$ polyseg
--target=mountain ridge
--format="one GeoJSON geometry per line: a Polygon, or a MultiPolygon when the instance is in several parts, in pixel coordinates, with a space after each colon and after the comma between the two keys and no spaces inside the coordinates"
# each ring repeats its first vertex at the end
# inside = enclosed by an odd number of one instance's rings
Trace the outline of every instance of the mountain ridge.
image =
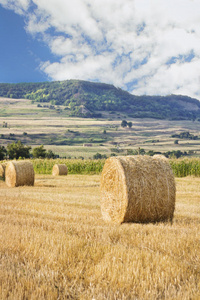
{"type": "Polygon", "coordinates": [[[71,111],[71,115],[89,117],[100,115],[102,111],[113,112],[122,112],[130,116],[130,117],[141,118],[147,117],[160,119],[185,120],[189,119],[191,120],[200,119],[200,101],[191,97],[180,95],[156,96],[150,96],[146,95],[140,96],[133,95],[126,91],[116,87],[110,84],[70,79],[72,80],[30,83],[18,83],[14,84],[10,83],[0,83],[0,97],[5,97],[19,99],[28,99],[40,103],[49,103],[52,105],[63,105],[71,111]],[[84,113],[83,112],[83,107],[85,108],[84,113]]]}

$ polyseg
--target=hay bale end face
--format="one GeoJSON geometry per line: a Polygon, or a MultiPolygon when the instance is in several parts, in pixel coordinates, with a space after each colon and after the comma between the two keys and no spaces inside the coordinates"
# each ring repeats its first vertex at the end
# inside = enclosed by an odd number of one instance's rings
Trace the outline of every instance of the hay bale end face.
{"type": "Polygon", "coordinates": [[[35,175],[32,163],[28,161],[12,161],[7,164],[5,172],[5,179],[7,186],[12,187],[22,186],[26,185],[29,186],[33,186],[34,184],[35,175]]]}
{"type": "Polygon", "coordinates": [[[143,223],[165,221],[172,221],[175,207],[175,201],[176,191],[174,175],[167,159],[162,156],[153,157],[136,155],[137,156],[111,157],[106,160],[101,176],[101,210],[103,218],[105,221],[113,223],[134,222],[143,223]]]}
{"type": "Polygon", "coordinates": [[[67,175],[68,173],[68,169],[66,165],[64,164],[55,164],[53,167],[52,171],[52,175],[54,176],[63,175],[67,175]]]}
{"type": "Polygon", "coordinates": [[[4,181],[5,177],[5,171],[7,163],[1,163],[0,166],[0,179],[1,177],[4,181]]]}

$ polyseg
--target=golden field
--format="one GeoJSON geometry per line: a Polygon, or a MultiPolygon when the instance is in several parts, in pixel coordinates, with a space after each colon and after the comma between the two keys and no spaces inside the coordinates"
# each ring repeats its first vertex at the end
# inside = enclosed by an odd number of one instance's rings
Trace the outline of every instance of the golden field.
{"type": "Polygon", "coordinates": [[[106,224],[102,219],[100,208],[100,175],[71,175],[54,177],[50,175],[36,175],[35,187],[28,187],[8,188],[4,182],[0,180],[0,232],[1,236],[0,251],[0,299],[24,299],[82,299],[86,300],[121,299],[182,299],[200,299],[200,178],[189,177],[176,179],[177,191],[177,199],[173,225],[167,223],[149,224],[136,224],[132,223],[119,225],[106,224]]]}

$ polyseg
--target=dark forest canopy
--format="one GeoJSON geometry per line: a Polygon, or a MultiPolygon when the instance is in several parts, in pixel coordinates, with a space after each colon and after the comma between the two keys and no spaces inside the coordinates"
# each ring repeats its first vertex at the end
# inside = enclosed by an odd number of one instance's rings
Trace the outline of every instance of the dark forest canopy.
{"type": "Polygon", "coordinates": [[[67,107],[76,115],[81,115],[84,113],[80,110],[80,106],[85,108],[85,115],[92,116],[102,111],[117,112],[122,112],[127,114],[131,117],[140,118],[146,117],[162,119],[180,120],[189,119],[191,120],[200,119],[200,102],[196,99],[180,95],[156,96],[139,96],[133,95],[121,89],[108,84],[77,80],[68,80],[64,81],[43,82],[35,83],[22,83],[16,84],[0,83],[0,97],[5,97],[19,99],[29,99],[35,102],[41,103],[45,102],[54,105],[63,105],[67,107]]]}

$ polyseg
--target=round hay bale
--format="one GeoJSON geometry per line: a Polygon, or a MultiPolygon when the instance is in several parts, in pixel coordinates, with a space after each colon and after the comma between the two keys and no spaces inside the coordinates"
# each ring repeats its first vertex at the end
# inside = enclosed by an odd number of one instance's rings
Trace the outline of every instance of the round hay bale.
{"type": "Polygon", "coordinates": [[[0,166],[0,177],[3,179],[5,179],[5,171],[7,163],[1,163],[0,166]]]}
{"type": "Polygon", "coordinates": [[[7,164],[5,174],[5,179],[7,186],[12,187],[22,186],[26,185],[29,186],[33,186],[35,177],[33,166],[31,162],[27,161],[12,161],[7,164]]]}
{"type": "Polygon", "coordinates": [[[174,176],[171,168],[166,158],[145,156],[135,155],[137,156],[115,157],[111,157],[106,160],[101,176],[101,183],[100,187],[101,191],[101,210],[103,218],[105,221],[114,223],[133,222],[143,223],[165,221],[172,221],[175,207],[176,188],[174,176]]]}
{"type": "Polygon", "coordinates": [[[52,175],[54,176],[61,175],[67,175],[68,173],[68,169],[66,165],[64,164],[55,164],[53,167],[52,171],[52,175]]]}

